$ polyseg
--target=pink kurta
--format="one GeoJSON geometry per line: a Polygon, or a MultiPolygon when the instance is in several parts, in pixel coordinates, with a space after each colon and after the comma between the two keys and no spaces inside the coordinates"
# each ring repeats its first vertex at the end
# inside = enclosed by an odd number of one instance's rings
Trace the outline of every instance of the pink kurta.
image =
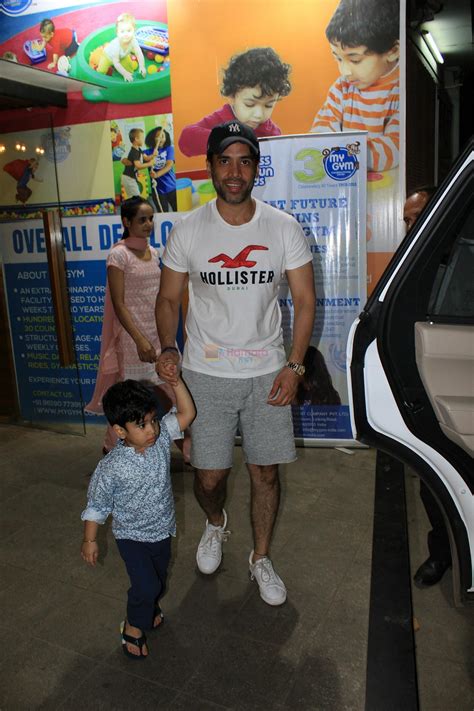
{"type": "MultiPolygon", "coordinates": [[[[102,398],[108,388],[116,382],[129,378],[148,381],[157,384],[162,382],[156,374],[154,364],[140,361],[134,341],[120,323],[115,313],[107,283],[105,301],[100,358],[95,389],[91,402],[86,405],[85,411],[95,414],[103,414],[102,398]]],[[[107,266],[113,266],[124,271],[124,302],[135,324],[154,347],[158,357],[160,350],[160,346],[155,319],[155,303],[160,283],[159,255],[157,250],[150,246],[151,260],[147,261],[138,258],[134,252],[126,247],[125,241],[121,241],[114,246],[107,259],[107,266]]]]}

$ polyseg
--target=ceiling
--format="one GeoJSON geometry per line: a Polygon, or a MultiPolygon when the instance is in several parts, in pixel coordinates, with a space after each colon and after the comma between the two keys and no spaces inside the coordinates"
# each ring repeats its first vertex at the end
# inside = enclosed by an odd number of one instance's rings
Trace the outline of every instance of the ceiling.
{"type": "Polygon", "coordinates": [[[447,0],[443,2],[436,0],[423,0],[416,2],[416,9],[411,13],[413,20],[410,26],[428,30],[434,39],[444,59],[444,68],[459,67],[466,75],[474,71],[473,28],[473,13],[471,0],[447,0]]]}

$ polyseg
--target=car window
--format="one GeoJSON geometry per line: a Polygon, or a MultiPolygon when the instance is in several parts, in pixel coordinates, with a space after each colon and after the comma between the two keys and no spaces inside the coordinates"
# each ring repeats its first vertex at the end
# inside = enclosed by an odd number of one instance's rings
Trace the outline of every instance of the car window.
{"type": "Polygon", "coordinates": [[[442,259],[433,286],[429,303],[429,314],[435,320],[448,319],[474,320],[474,206],[472,206],[462,219],[461,225],[458,221],[455,228],[458,234],[450,253],[445,255],[442,259]]]}

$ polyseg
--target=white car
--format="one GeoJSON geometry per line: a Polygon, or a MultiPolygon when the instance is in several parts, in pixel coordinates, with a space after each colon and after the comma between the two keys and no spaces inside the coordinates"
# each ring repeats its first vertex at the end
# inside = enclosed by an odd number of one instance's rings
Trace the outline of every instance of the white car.
{"type": "Polygon", "coordinates": [[[350,332],[348,342],[348,385],[354,438],[394,456],[414,469],[432,492],[444,516],[450,541],[453,566],[454,599],[459,604],[474,601],[474,139],[469,144],[403,241],[350,332]]]}

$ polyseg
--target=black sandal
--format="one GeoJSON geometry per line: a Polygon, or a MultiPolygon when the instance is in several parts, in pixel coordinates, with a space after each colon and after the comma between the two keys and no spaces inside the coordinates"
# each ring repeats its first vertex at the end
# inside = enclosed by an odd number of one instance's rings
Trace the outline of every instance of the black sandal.
{"type": "Polygon", "coordinates": [[[125,633],[126,619],[121,624],[120,629],[122,637],[122,649],[125,655],[130,658],[135,659],[145,659],[147,655],[142,654],[142,649],[146,642],[146,637],[143,633],[142,636],[138,638],[133,637],[125,633]],[[136,655],[130,652],[127,648],[127,643],[136,646],[140,650],[140,654],[136,655]]]}

